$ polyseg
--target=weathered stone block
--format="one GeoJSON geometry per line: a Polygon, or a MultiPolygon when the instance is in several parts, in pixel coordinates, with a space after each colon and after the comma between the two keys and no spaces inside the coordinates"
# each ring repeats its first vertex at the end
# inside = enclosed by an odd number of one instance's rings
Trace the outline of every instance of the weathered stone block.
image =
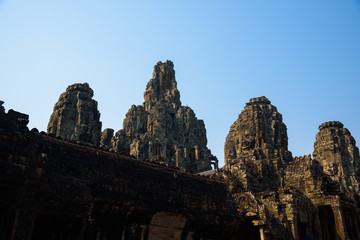
{"type": "Polygon", "coordinates": [[[54,105],[54,110],[50,118],[47,129],[48,134],[52,134],[55,136],[70,140],[84,142],[92,144],[95,146],[99,146],[99,142],[101,133],[101,129],[100,114],[97,108],[97,102],[92,99],[93,95],[93,91],[87,83],[82,84],[78,83],[68,87],[65,92],[60,95],[58,102],[54,105]]]}

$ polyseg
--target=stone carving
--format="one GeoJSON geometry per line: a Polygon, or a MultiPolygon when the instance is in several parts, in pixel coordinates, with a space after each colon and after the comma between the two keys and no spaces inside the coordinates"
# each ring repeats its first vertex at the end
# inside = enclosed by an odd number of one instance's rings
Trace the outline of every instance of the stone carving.
{"type": "Polygon", "coordinates": [[[287,129],[285,125],[282,121],[282,116],[266,97],[260,97],[256,98],[252,98],[249,103],[247,103],[244,109],[231,127],[225,143],[225,164],[233,164],[237,162],[241,159],[254,159],[258,160],[265,159],[273,159],[277,158],[284,162],[291,160],[291,154],[287,148],[288,144],[287,129]]]}
{"type": "Polygon", "coordinates": [[[319,131],[316,136],[316,140],[314,144],[314,154],[313,152],[314,159],[318,161],[323,167],[325,173],[331,176],[332,179],[341,183],[341,185],[348,187],[354,187],[358,192],[359,188],[359,175],[358,175],[360,164],[359,150],[356,146],[355,140],[351,135],[348,129],[344,128],[342,123],[337,121],[324,122],[319,127],[319,131]]]}
{"type": "Polygon", "coordinates": [[[100,148],[102,148],[106,150],[111,150],[112,148],[112,139],[114,134],[114,130],[110,128],[106,128],[102,133],[100,139],[100,148]]]}
{"type": "MultiPolygon", "coordinates": [[[[192,173],[209,169],[213,162],[216,166],[217,160],[206,147],[206,134],[203,121],[197,119],[191,108],[181,106],[172,63],[168,61],[156,64],[153,76],[147,86],[142,106],[133,105],[126,115],[123,128],[113,137],[113,129],[105,129],[101,135],[99,149],[87,144],[77,145],[61,139],[49,136],[27,128],[28,115],[11,110],[5,113],[0,100],[0,148],[2,176],[0,180],[3,192],[1,202],[2,221],[7,223],[0,230],[0,235],[23,239],[25,235],[33,239],[51,239],[57,233],[63,233],[62,238],[94,239],[101,238],[149,239],[153,238],[166,239],[216,239],[342,239],[360,239],[359,152],[354,139],[342,123],[333,121],[321,124],[317,133],[313,154],[293,158],[287,148],[287,133],[281,115],[266,97],[252,98],[232,126],[225,142],[226,163],[224,168],[206,171],[196,175],[186,173],[163,165],[175,166],[192,173]],[[133,155],[148,162],[139,161],[120,154],[108,153],[102,149],[133,155]]],[[[72,130],[69,136],[76,138],[83,128],[96,125],[95,117],[91,118],[91,111],[99,116],[92,99],[92,92],[87,84],[77,84],[69,87],[55,106],[51,128],[62,133],[72,130]]]]}
{"type": "Polygon", "coordinates": [[[192,109],[188,107],[181,106],[180,96],[175,78],[174,64],[170,61],[166,61],[165,63],[159,62],[154,66],[154,70],[152,78],[148,83],[144,95],[144,104],[137,106],[133,105],[129,110],[123,123],[123,129],[117,132],[113,141],[114,151],[132,155],[140,159],[148,159],[174,166],[191,173],[206,171],[211,169],[211,159],[215,159],[207,147],[207,142],[205,126],[203,121],[197,119],[192,109]]]}
{"type": "Polygon", "coordinates": [[[236,121],[232,125],[226,140],[224,149],[225,153],[225,168],[237,176],[242,183],[245,189],[257,192],[268,190],[273,190],[277,188],[281,185],[281,176],[286,163],[292,159],[291,152],[288,151],[287,146],[288,141],[286,127],[282,120],[282,116],[266,97],[259,97],[250,99],[236,121]]]}
{"type": "Polygon", "coordinates": [[[5,113],[5,108],[1,105],[5,104],[3,103],[5,102],[0,100],[0,113],[5,113]]]}
{"type": "MultiPolygon", "coordinates": [[[[340,122],[327,122],[320,125],[314,146],[313,160],[311,155],[293,158],[287,148],[287,138],[286,127],[282,120],[281,116],[265,97],[251,99],[232,126],[226,140],[225,147],[225,166],[215,173],[214,178],[221,179],[227,184],[235,200],[239,206],[255,205],[255,208],[240,207],[244,215],[258,217],[253,223],[266,230],[268,234],[274,231],[274,223],[271,228],[266,224],[277,222],[283,226],[290,226],[292,237],[285,237],[284,239],[347,239],[360,239],[360,233],[358,229],[357,212],[360,205],[359,188],[359,170],[360,162],[359,151],[351,134],[340,122]],[[245,197],[252,195],[258,203],[245,197]]],[[[278,236],[282,234],[278,232],[272,235],[278,236]]]]}
{"type": "Polygon", "coordinates": [[[159,102],[164,101],[173,106],[173,108],[178,109],[181,105],[180,98],[180,94],[177,88],[177,83],[175,79],[175,75],[174,66],[171,61],[167,60],[165,63],[159,62],[154,66],[154,71],[151,79],[146,86],[146,90],[144,94],[144,99],[145,101],[143,105],[146,111],[149,111],[155,104],[159,102]]]}
{"type": "Polygon", "coordinates": [[[5,102],[1,101],[0,102],[0,130],[3,130],[12,132],[16,132],[25,133],[30,130],[26,127],[29,122],[29,116],[26,114],[15,111],[12,109],[8,110],[8,113],[5,113],[5,108],[1,105],[5,102]]]}
{"type": "Polygon", "coordinates": [[[93,91],[87,83],[82,84],[78,83],[68,87],[65,92],[61,94],[57,103],[55,104],[53,112],[50,118],[47,130],[48,133],[69,140],[85,142],[98,146],[101,132],[100,114],[97,108],[97,102],[92,99],[93,95],[93,91]]]}
{"type": "Polygon", "coordinates": [[[331,176],[333,176],[337,175],[339,171],[338,170],[338,164],[336,162],[332,162],[330,163],[325,166],[324,167],[325,173],[327,173],[331,176]]]}

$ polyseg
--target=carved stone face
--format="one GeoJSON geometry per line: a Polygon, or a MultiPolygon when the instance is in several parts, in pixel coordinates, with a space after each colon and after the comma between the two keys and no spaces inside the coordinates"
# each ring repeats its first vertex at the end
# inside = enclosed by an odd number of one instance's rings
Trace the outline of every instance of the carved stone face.
{"type": "Polygon", "coordinates": [[[247,128],[244,132],[244,133],[241,138],[241,151],[247,151],[253,148],[255,144],[255,133],[252,131],[248,129],[247,128]]]}
{"type": "Polygon", "coordinates": [[[337,175],[338,173],[338,167],[337,163],[333,162],[330,163],[324,166],[325,173],[329,174],[331,176],[337,175]]]}
{"type": "Polygon", "coordinates": [[[285,125],[282,121],[282,116],[277,110],[275,106],[271,105],[270,101],[264,97],[251,99],[247,104],[231,127],[225,143],[225,155],[226,161],[233,162],[245,160],[251,160],[271,159],[278,158],[285,161],[290,160],[291,154],[287,148],[287,130],[285,125]],[[236,154],[234,156],[234,149],[236,154]]]}

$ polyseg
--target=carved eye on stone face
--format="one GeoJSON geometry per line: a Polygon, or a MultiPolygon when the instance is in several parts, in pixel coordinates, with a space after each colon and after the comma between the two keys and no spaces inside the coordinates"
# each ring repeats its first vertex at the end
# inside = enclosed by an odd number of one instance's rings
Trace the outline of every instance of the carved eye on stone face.
{"type": "Polygon", "coordinates": [[[248,150],[252,148],[254,146],[255,142],[255,138],[254,134],[251,133],[251,131],[247,130],[244,133],[244,134],[241,140],[241,145],[243,150],[248,150]]]}
{"type": "Polygon", "coordinates": [[[338,167],[337,163],[333,162],[325,166],[325,172],[331,176],[337,175],[338,173],[338,167]]]}

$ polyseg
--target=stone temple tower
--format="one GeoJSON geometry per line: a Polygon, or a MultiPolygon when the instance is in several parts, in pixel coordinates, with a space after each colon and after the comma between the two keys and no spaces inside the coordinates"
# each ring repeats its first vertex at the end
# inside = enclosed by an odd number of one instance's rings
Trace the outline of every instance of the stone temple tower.
{"type": "Polygon", "coordinates": [[[274,189],[280,186],[281,182],[280,177],[285,166],[292,158],[291,152],[288,149],[288,141],[286,125],[282,121],[282,116],[266,97],[259,97],[250,99],[236,121],[232,125],[226,139],[224,150],[225,156],[225,168],[229,170],[239,178],[247,189],[255,191],[261,191],[269,189],[274,189]]]}
{"type": "Polygon", "coordinates": [[[360,164],[359,149],[357,148],[355,140],[348,129],[344,128],[342,123],[337,121],[324,122],[319,127],[319,131],[316,136],[316,140],[314,146],[313,158],[321,164],[325,173],[331,176],[332,179],[339,182],[343,187],[352,188],[358,192],[359,190],[359,170],[360,164]]]}
{"type": "Polygon", "coordinates": [[[86,142],[98,146],[100,138],[102,124],[100,121],[100,114],[97,108],[97,102],[92,99],[94,92],[87,83],[82,84],[78,83],[68,87],[65,92],[61,94],[57,103],[55,104],[53,112],[48,123],[47,132],[65,139],[86,142]]]}
{"type": "Polygon", "coordinates": [[[217,159],[211,153],[207,146],[207,142],[205,125],[203,121],[196,118],[194,111],[189,107],[181,105],[180,96],[175,78],[174,64],[170,61],[163,62],[158,62],[154,67],[154,71],[152,77],[148,83],[144,95],[144,104],[136,106],[134,104],[127,113],[123,123],[123,129],[117,132],[113,140],[113,148],[117,152],[129,154],[139,159],[147,159],[166,164],[170,166],[178,167],[183,170],[192,173],[200,172],[212,169],[211,164],[217,165],[217,159]]]}
{"type": "Polygon", "coordinates": [[[266,97],[251,98],[235,122],[231,127],[225,143],[225,164],[232,164],[237,162],[242,159],[251,159],[256,160],[277,158],[285,162],[291,159],[291,154],[288,150],[288,141],[286,125],[282,121],[282,116],[266,97]]]}

